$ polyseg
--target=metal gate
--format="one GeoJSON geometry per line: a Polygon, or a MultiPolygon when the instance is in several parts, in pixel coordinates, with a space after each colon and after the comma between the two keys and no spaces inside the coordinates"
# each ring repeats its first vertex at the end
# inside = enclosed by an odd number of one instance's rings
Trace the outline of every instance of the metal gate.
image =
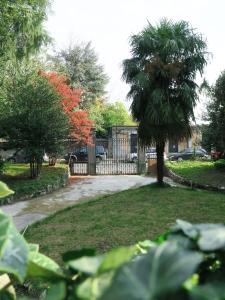
{"type": "Polygon", "coordinates": [[[74,161],[70,168],[72,174],[77,175],[124,175],[139,174],[144,173],[146,169],[145,152],[138,144],[138,140],[136,128],[132,126],[132,130],[128,127],[124,127],[120,126],[112,129],[112,132],[110,137],[103,139],[93,139],[93,144],[86,146],[87,154],[84,161],[79,160],[74,161]]]}
{"type": "Polygon", "coordinates": [[[111,175],[126,174],[138,174],[138,162],[139,162],[138,158],[137,147],[135,152],[131,151],[131,138],[121,138],[115,137],[108,139],[108,145],[107,150],[105,147],[105,154],[101,157],[97,152],[99,141],[96,141],[96,175],[108,175],[113,174],[111,175]]]}

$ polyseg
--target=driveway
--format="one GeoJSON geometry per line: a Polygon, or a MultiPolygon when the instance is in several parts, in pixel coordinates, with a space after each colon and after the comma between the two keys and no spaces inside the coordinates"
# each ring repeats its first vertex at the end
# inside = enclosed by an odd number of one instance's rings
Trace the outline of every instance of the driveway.
{"type": "Polygon", "coordinates": [[[117,175],[115,176],[100,176],[72,177],[70,185],[66,187],[45,196],[35,198],[28,201],[24,201],[0,207],[4,212],[12,216],[16,227],[20,230],[33,223],[44,218],[49,215],[59,210],[83,201],[86,201],[97,196],[118,192],[131,188],[135,188],[155,182],[155,178],[136,175],[117,175]]]}

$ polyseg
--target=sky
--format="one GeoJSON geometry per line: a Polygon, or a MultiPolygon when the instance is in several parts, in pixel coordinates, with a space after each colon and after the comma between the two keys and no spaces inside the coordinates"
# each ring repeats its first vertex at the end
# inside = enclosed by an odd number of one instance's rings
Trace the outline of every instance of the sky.
{"type": "MultiPolygon", "coordinates": [[[[182,0],[115,0],[111,1],[107,0],[52,0],[51,12],[50,12],[45,26],[50,35],[54,40],[54,47],[57,49],[63,49],[74,43],[91,41],[94,48],[99,58],[99,63],[103,65],[106,73],[110,79],[107,89],[107,96],[110,101],[123,101],[128,108],[130,104],[125,97],[130,88],[121,79],[122,71],[121,62],[125,59],[130,57],[129,46],[129,37],[139,32],[146,26],[148,21],[154,25],[162,18],[166,17],[175,21],[182,20],[188,21],[197,32],[201,33],[207,41],[208,47],[208,51],[212,53],[212,57],[209,62],[205,70],[203,77],[207,79],[211,85],[214,83],[221,71],[225,69],[225,40],[224,36],[225,26],[225,20],[224,16],[225,8],[225,0],[190,0],[186,1],[182,0]]],[[[196,108],[197,118],[201,118],[201,114],[205,104],[203,98],[196,108]]],[[[201,82],[200,75],[197,82],[201,82]]]]}

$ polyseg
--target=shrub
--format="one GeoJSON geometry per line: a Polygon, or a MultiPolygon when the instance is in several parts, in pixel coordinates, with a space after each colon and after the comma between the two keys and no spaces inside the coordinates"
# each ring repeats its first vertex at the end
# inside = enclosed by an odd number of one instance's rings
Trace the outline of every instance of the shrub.
{"type": "MultiPolygon", "coordinates": [[[[88,249],[77,251],[71,251],[63,254],[64,267],[62,268],[49,258],[39,252],[38,244],[28,244],[23,237],[15,228],[10,218],[1,212],[0,214],[0,299],[15,300],[16,294],[13,284],[18,283],[23,284],[25,280],[38,281],[37,285],[46,288],[41,297],[45,300],[86,300],[90,299],[113,300],[175,300],[224,300],[225,290],[225,226],[221,224],[202,224],[194,225],[178,219],[176,225],[167,233],[161,236],[153,242],[148,240],[140,242],[133,246],[116,248],[104,254],[96,255],[94,250],[88,249]]],[[[5,184],[0,182],[0,197],[12,193],[5,184]]]]}
{"type": "Polygon", "coordinates": [[[0,157],[0,175],[4,172],[5,168],[5,163],[0,157]]]}
{"type": "Polygon", "coordinates": [[[220,159],[216,161],[215,162],[214,164],[215,168],[222,170],[225,170],[225,159],[220,159]]]}

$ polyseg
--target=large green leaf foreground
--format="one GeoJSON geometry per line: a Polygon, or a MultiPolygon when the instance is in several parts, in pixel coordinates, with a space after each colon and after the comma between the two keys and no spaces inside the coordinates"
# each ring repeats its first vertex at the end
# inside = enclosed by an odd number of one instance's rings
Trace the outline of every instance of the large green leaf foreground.
{"type": "Polygon", "coordinates": [[[23,237],[18,233],[9,217],[0,212],[0,299],[16,299],[15,291],[13,287],[15,283],[23,283],[26,279],[41,280],[47,287],[42,299],[51,300],[95,299],[136,300],[177,300],[181,299],[200,300],[225,299],[225,225],[207,224],[194,225],[178,219],[175,226],[167,233],[161,236],[154,242],[148,240],[129,247],[121,247],[101,255],[95,255],[95,251],[90,249],[68,252],[63,255],[64,267],[62,268],[49,258],[41,254],[37,245],[27,243],[23,237]]]}

